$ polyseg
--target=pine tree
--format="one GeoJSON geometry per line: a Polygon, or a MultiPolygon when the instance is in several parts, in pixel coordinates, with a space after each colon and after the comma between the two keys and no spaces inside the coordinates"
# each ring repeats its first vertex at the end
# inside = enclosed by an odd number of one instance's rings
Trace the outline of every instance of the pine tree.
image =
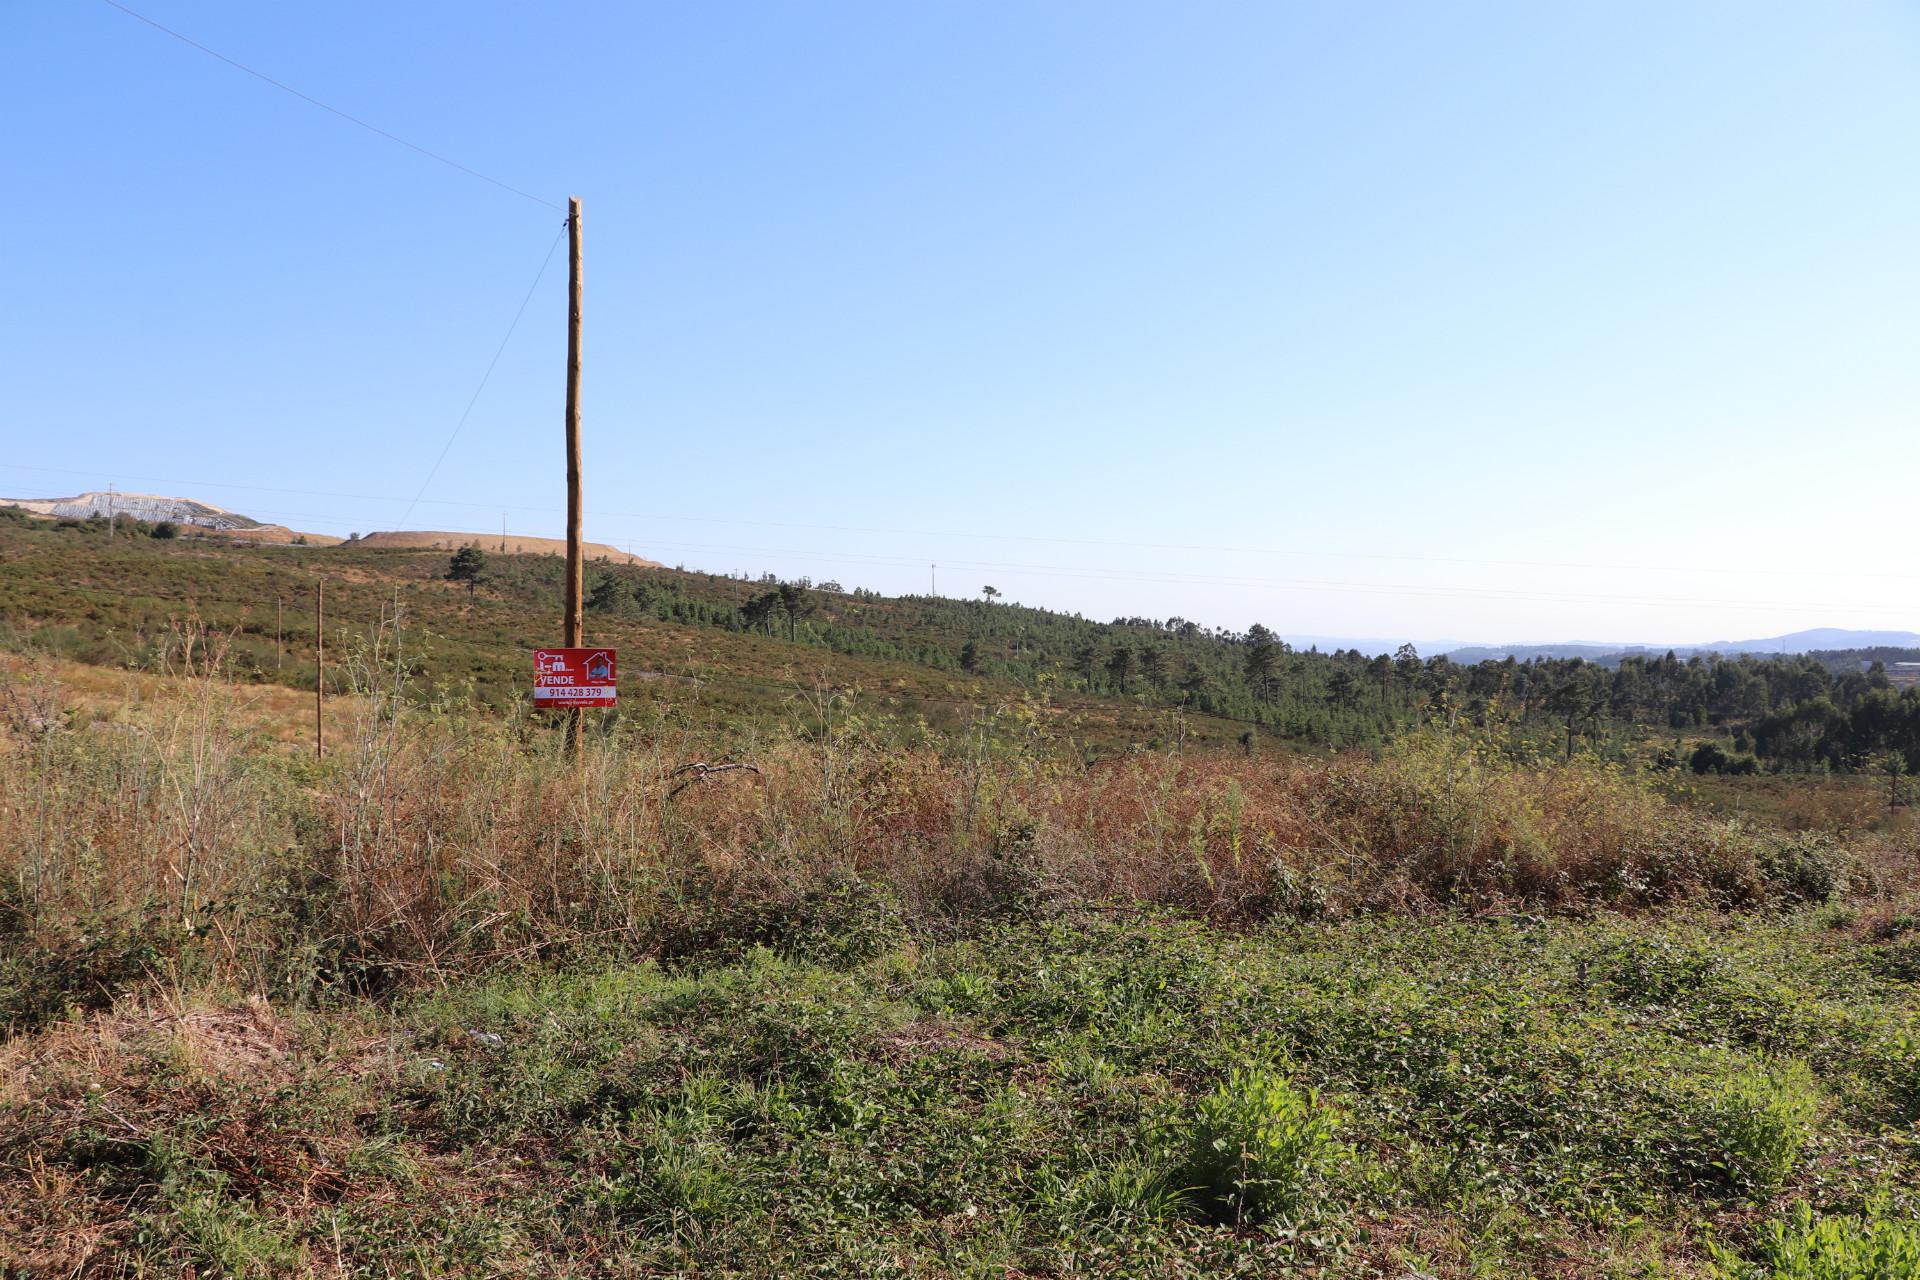
{"type": "Polygon", "coordinates": [[[1267,700],[1281,648],[1275,635],[1263,625],[1256,623],[1249,630],[1247,637],[1247,650],[1243,660],[1246,678],[1259,698],[1267,700]]]}
{"type": "Polygon", "coordinates": [[[486,555],[479,547],[470,545],[461,547],[452,557],[445,578],[450,581],[461,581],[468,584],[470,599],[483,575],[486,565],[486,555]]]}

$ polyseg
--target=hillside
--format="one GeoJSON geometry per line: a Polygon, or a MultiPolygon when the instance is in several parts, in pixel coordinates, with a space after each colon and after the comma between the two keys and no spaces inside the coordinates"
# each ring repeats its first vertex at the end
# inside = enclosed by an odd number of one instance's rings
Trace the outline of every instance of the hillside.
{"type": "MultiPolygon", "coordinates": [[[[361,535],[353,541],[355,546],[379,549],[427,549],[450,552],[464,546],[476,546],[488,552],[518,555],[544,555],[565,556],[566,540],[525,536],[441,531],[379,531],[361,535]]],[[[658,563],[602,543],[586,542],[583,552],[589,561],[658,568],[658,563]]]]}
{"type": "Polygon", "coordinates": [[[64,498],[32,499],[0,499],[0,508],[19,511],[44,520],[110,522],[113,528],[147,535],[155,524],[172,524],[194,537],[220,538],[239,543],[328,546],[342,541],[329,535],[305,533],[280,525],[263,522],[198,500],[170,496],[96,491],[64,498]]]}
{"type": "MultiPolygon", "coordinates": [[[[312,689],[314,584],[325,581],[329,687],[342,690],[358,678],[350,661],[399,610],[406,665],[423,694],[439,687],[499,710],[523,698],[530,682],[530,651],[558,641],[561,561],[552,555],[489,555],[485,583],[474,593],[445,579],[449,555],[442,549],[383,548],[348,542],[331,548],[243,546],[212,540],[105,539],[103,529],[45,524],[0,512],[0,647],[111,666],[164,667],[183,625],[196,622],[217,633],[229,669],[245,680],[312,689]]],[[[960,642],[942,627],[910,643],[898,639],[915,631],[914,606],[814,591],[818,612],[792,628],[749,628],[738,616],[761,588],[726,578],[645,567],[593,565],[596,600],[587,620],[591,640],[619,647],[627,703],[622,713],[730,727],[792,719],[806,701],[831,690],[878,715],[945,728],[968,723],[982,706],[1030,701],[1036,692],[1011,679],[959,670],[960,642]],[[616,602],[606,584],[644,586],[645,602],[629,590],[616,602]]],[[[1050,732],[1114,743],[1178,736],[1182,729],[1168,709],[1062,687],[1042,700],[1050,732]]],[[[1186,716],[1185,733],[1192,742],[1231,743],[1245,728],[1219,716],[1186,716]]],[[[939,602],[964,614],[971,605],[939,602]]]]}
{"type": "Polygon", "coordinates": [[[40,515],[70,519],[106,518],[112,516],[152,522],[166,520],[220,530],[249,530],[261,527],[263,522],[213,505],[188,498],[127,492],[91,491],[73,496],[42,499],[0,498],[0,505],[13,505],[40,515]]]}
{"type": "Polygon", "coordinates": [[[487,555],[476,584],[447,581],[447,547],[245,545],[203,537],[105,536],[104,522],[1,514],[0,747],[0,1190],[0,1273],[270,1275],[1170,1275],[1855,1277],[1899,1272],[1723,1270],[1725,1253],[1920,1251],[1913,1196],[1919,891],[1898,776],[1838,777],[1875,734],[1920,725],[1920,699],[1809,659],[1511,663],[1293,652],[1270,634],[1143,618],[1098,622],[1044,610],[602,563],[589,566],[589,638],[621,648],[624,703],[573,752],[524,705],[529,648],[554,640],[562,563],[552,554],[487,555]],[[326,752],[312,750],[313,592],[326,593],[326,752]],[[1735,733],[1785,773],[1680,778],[1681,759],[1752,765],[1735,733]]]}
{"type": "Polygon", "coordinates": [[[1814,628],[1777,636],[1739,641],[1718,641],[1695,647],[1701,651],[1712,651],[1732,655],[1745,653],[1762,654],[1805,654],[1814,652],[1890,648],[1905,649],[1920,648],[1920,633],[1902,630],[1868,630],[1837,628],[1814,628]]]}
{"type": "MultiPolygon", "coordinates": [[[[172,676],[0,659],[0,1275],[35,1276],[782,1277],[1601,1277],[1689,1280],[1907,1280],[1920,1253],[1920,895],[1910,843],[1717,818],[1663,797],[1649,775],[1586,759],[1529,764],[1473,731],[1420,733],[1374,755],[1082,750],[1021,711],[977,712],[943,735],[838,694],[794,703],[783,724],[753,717],[706,725],[651,701],[575,753],[528,718],[384,696],[377,664],[348,663],[371,697],[334,699],[327,753],[300,742],[308,698],[231,681],[174,655],[172,676]]],[[[300,552],[168,547],[146,557],[154,576],[300,552]]],[[[352,582],[389,560],[438,557],[365,551],[352,582]]],[[[381,589],[429,611],[425,582],[381,589]]]]}
{"type": "MultiPolygon", "coordinates": [[[[649,692],[627,704],[716,724],[792,717],[796,703],[834,689],[877,714],[922,722],[942,732],[968,722],[983,705],[1043,705],[1052,730],[1113,747],[1179,739],[1255,746],[1274,739],[1316,749],[1379,746],[1437,719],[1494,727],[1531,750],[1571,755],[1577,748],[1699,772],[1750,773],[1758,769],[1883,770],[1890,752],[1920,770],[1920,689],[1895,685],[1888,651],[1738,658],[1631,655],[1608,667],[1577,659],[1478,662],[1294,650],[1258,624],[1241,633],[1176,619],[1122,618],[1107,622],[1003,603],[922,596],[886,597],[832,583],[753,581],[637,564],[589,563],[588,633],[593,642],[620,646],[626,678],[649,692]]],[[[557,641],[562,561],[552,554],[490,555],[474,589],[447,580],[448,547],[245,546],[208,538],[105,537],[105,521],[55,521],[0,509],[0,645],[111,665],[162,663],[180,623],[193,618],[223,633],[233,668],[248,679],[311,687],[311,600],[317,581],[327,583],[330,653],[345,657],[399,610],[409,665],[419,684],[499,709],[525,696],[529,650],[557,641]]]]}
{"type": "MultiPolygon", "coordinates": [[[[350,541],[357,546],[374,548],[452,550],[469,545],[508,554],[565,556],[565,539],[453,531],[379,531],[347,539],[298,531],[187,497],[120,492],[91,491],[77,495],[42,499],[0,498],[0,507],[11,507],[50,520],[84,521],[109,519],[138,526],[137,532],[146,533],[154,523],[170,522],[194,536],[219,537],[238,542],[288,545],[331,546],[350,541]]],[[[658,563],[606,544],[587,542],[584,548],[588,560],[641,567],[660,567],[658,563]]]]}

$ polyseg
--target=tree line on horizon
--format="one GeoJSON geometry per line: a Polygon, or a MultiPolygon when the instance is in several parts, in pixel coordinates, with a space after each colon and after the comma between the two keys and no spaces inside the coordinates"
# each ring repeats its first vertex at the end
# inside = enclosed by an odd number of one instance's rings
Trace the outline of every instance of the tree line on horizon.
{"type": "Polygon", "coordinates": [[[978,600],[930,596],[893,597],[765,575],[757,580],[623,568],[596,568],[588,606],[599,612],[718,627],[851,654],[914,662],[956,674],[1125,699],[1237,720],[1274,736],[1322,745],[1362,747],[1380,743],[1437,717],[1483,725],[1499,721],[1547,730],[1566,754],[1628,728],[1642,737],[1726,738],[1730,750],[1688,751],[1672,763],[1704,772],[1881,768],[1889,752],[1920,772],[1920,688],[1894,688],[1886,664],[1920,655],[1878,650],[1866,660],[1848,653],[1724,657],[1716,654],[1631,654],[1610,665],[1582,658],[1506,658],[1463,664],[1404,645],[1394,655],[1296,649],[1263,623],[1238,631],[1179,618],[1124,617],[1101,623],[1073,614],[1000,602],[1001,592],[987,586],[978,600]]]}

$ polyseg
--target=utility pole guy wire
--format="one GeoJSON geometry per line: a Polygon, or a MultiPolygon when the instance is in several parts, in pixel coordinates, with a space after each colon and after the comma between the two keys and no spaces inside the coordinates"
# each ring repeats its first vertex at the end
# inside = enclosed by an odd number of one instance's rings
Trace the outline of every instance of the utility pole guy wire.
{"type": "Polygon", "coordinates": [[[114,0],[102,0],[109,6],[200,52],[369,132],[476,179],[556,211],[562,211],[560,205],[471,168],[361,119],[204,45],[114,0]]]}

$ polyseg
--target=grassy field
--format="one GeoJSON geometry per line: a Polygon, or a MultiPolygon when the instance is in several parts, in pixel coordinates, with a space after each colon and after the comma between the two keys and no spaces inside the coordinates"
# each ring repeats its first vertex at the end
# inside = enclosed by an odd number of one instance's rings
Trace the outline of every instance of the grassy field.
{"type": "Polygon", "coordinates": [[[1780,918],[1466,922],[1381,918],[1229,929],[1151,915],[1004,918],[941,937],[916,936],[882,900],[850,888],[809,898],[765,944],[662,962],[617,953],[499,971],[383,1002],[329,1002],[307,1009],[161,990],[0,1049],[2,1247],[19,1267],[51,1274],[384,1275],[1518,1275],[1912,1276],[1920,1262],[1914,1117],[1920,1113],[1920,952],[1912,935],[1869,941],[1839,909],[1780,918]]]}
{"type": "Polygon", "coordinates": [[[821,707],[717,743],[705,729],[635,719],[570,762],[541,725],[398,696],[399,671],[336,707],[335,750],[322,762],[278,733],[285,695],[221,677],[120,673],[13,662],[0,790],[0,1222],[0,1261],[21,1275],[1326,1275],[1912,1276],[1920,1273],[1920,912],[1911,847],[1886,835],[1788,831],[1670,801],[1616,766],[1509,762],[1471,738],[1425,735],[1378,760],[1155,751],[1089,763],[1016,702],[962,736],[901,740],[895,726],[821,707]]]}
{"type": "MultiPolygon", "coordinates": [[[[1914,791],[1906,776],[1920,770],[1920,687],[1902,693],[1865,659],[1898,660],[1899,649],[1758,658],[1631,656],[1612,668],[1576,661],[1451,663],[1446,657],[1291,650],[1265,627],[1208,628],[1181,618],[1094,619],[985,598],[889,597],[836,584],[774,581],[596,561],[588,566],[587,631],[592,643],[618,646],[634,707],[718,731],[785,722],[796,693],[830,690],[865,713],[946,735],[967,731],[983,705],[1025,698],[1090,754],[1185,743],[1265,751],[1375,750],[1436,721],[1470,723],[1511,755],[1592,755],[1697,783],[1737,808],[1750,801],[1776,819],[1813,828],[1896,825],[1914,791]]],[[[249,546],[198,537],[107,537],[105,522],[45,522],[0,506],[0,649],[122,668],[163,671],[174,660],[183,627],[218,639],[227,673],[250,683],[312,689],[315,679],[314,594],[326,587],[329,690],[348,691],[359,673],[341,661],[399,633],[415,695],[510,712],[526,700],[531,649],[554,642],[562,566],[554,556],[485,554],[477,582],[451,581],[447,548],[249,546]]]]}

